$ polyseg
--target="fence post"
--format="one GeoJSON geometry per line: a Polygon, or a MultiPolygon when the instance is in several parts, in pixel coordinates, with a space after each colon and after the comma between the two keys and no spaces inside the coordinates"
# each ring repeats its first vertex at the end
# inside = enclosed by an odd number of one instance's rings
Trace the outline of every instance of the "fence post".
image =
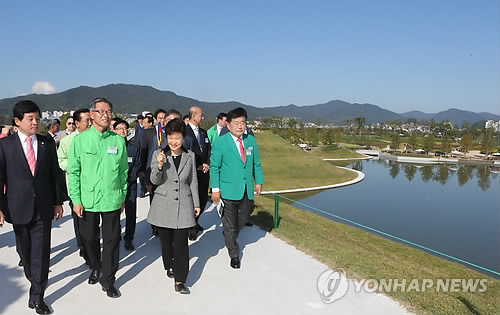
{"type": "Polygon", "coordinates": [[[275,206],[274,223],[274,227],[275,229],[278,228],[279,216],[279,195],[277,194],[275,194],[275,206]]]}

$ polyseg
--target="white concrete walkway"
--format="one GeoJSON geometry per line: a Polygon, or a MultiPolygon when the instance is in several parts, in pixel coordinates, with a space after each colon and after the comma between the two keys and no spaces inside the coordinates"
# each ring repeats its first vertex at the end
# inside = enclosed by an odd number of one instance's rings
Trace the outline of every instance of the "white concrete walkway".
{"type": "MultiPolygon", "coordinates": [[[[228,256],[224,245],[220,220],[215,211],[204,213],[199,223],[207,229],[196,242],[190,242],[190,271],[187,283],[191,291],[191,295],[181,295],[173,291],[173,281],[164,275],[158,238],[151,237],[151,227],[145,220],[148,204],[147,198],[139,200],[136,236],[134,242],[137,250],[127,253],[120,244],[120,268],[117,274],[116,286],[123,296],[117,299],[109,299],[99,286],[87,284],[89,270],[78,255],[69,208],[65,206],[65,215],[61,221],[53,224],[51,266],[45,300],[55,313],[63,315],[76,314],[232,314],[406,314],[405,310],[392,300],[382,295],[370,293],[354,293],[352,282],[345,297],[330,304],[323,303],[317,289],[317,278],[329,267],[256,227],[245,228],[240,235],[239,241],[243,253],[241,270],[230,269],[228,256]]],[[[29,285],[21,268],[17,266],[18,258],[15,248],[15,237],[10,224],[6,224],[0,230],[0,314],[36,314],[27,307],[29,285]]]]}

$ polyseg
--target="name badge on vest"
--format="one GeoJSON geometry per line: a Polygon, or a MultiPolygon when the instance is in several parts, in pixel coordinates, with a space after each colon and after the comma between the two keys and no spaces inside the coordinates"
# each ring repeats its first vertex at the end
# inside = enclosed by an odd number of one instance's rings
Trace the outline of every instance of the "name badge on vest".
{"type": "Polygon", "coordinates": [[[108,154],[112,154],[116,155],[118,152],[117,148],[115,146],[112,146],[108,147],[108,154]]]}
{"type": "Polygon", "coordinates": [[[246,155],[252,155],[252,153],[253,147],[249,147],[246,151],[246,155]]]}
{"type": "Polygon", "coordinates": [[[209,139],[207,138],[205,138],[205,143],[208,144],[209,143],[209,139]]]}
{"type": "Polygon", "coordinates": [[[128,157],[128,163],[132,163],[133,161],[133,157],[128,157]]]}

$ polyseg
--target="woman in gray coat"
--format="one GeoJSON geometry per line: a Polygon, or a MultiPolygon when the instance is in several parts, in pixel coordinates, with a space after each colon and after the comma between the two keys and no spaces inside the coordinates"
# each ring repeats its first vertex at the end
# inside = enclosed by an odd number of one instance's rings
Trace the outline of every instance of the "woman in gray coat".
{"type": "Polygon", "coordinates": [[[186,131],[185,123],[179,119],[173,119],[167,123],[165,130],[168,146],[164,149],[156,150],[153,154],[151,165],[151,173],[150,177],[152,184],[157,185],[148,215],[147,221],[158,228],[162,252],[163,264],[169,278],[175,277],[174,290],[183,294],[190,293],[185,285],[189,269],[188,233],[190,228],[196,225],[195,218],[200,212],[195,156],[193,152],[187,150],[182,146],[186,131]]]}

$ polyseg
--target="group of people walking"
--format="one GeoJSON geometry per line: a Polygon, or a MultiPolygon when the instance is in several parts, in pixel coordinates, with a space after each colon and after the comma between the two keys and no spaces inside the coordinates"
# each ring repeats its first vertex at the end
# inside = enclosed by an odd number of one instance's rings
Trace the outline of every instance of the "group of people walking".
{"type": "Polygon", "coordinates": [[[18,132],[0,140],[0,218],[0,227],[6,221],[13,224],[17,247],[26,277],[31,283],[28,306],[40,314],[49,314],[52,310],[44,303],[44,293],[47,286],[50,252],[51,219],[59,220],[63,216],[62,203],[69,198],[77,243],[81,256],[90,268],[88,283],[92,285],[99,283],[109,297],[116,298],[121,296],[114,284],[119,265],[119,246],[121,237],[120,214],[126,212],[124,246],[126,250],[134,250],[133,240],[135,232],[137,195],[149,194],[151,205],[146,219],[152,226],[152,235],[159,236],[164,270],[167,277],[174,278],[174,290],[184,294],[189,293],[186,283],[189,270],[189,252],[188,239],[195,241],[203,230],[198,220],[206,206],[210,188],[214,204],[222,200],[224,205],[222,217],[223,236],[229,255],[231,268],[241,268],[240,252],[237,240],[240,231],[247,223],[253,207],[254,184],[257,195],[262,191],[263,175],[256,140],[246,126],[247,114],[243,108],[237,108],[217,116],[217,124],[207,132],[200,127],[204,113],[200,107],[191,107],[186,122],[181,119],[181,114],[175,110],[157,110],[153,116],[140,117],[134,142],[127,141],[129,125],[126,121],[112,118],[113,104],[104,97],[92,100],[89,109],[76,110],[71,118],[76,128],[61,138],[57,148],[54,137],[37,134],[40,124],[40,109],[34,102],[27,100],[15,104],[13,114],[18,132]],[[137,178],[141,179],[145,191],[137,193],[137,178]],[[101,229],[103,241],[101,253],[100,236],[101,229]]]}

